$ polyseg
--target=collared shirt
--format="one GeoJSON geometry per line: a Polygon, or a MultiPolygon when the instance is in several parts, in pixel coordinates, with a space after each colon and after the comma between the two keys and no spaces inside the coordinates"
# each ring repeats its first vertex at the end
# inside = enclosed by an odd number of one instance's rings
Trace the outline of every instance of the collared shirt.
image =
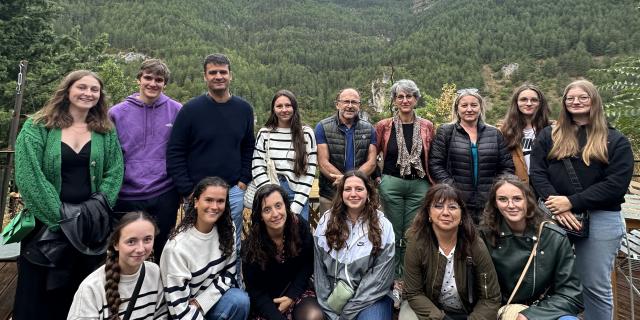
{"type": "Polygon", "coordinates": [[[442,249],[443,248],[439,248],[439,253],[446,257],[447,261],[445,272],[441,289],[440,295],[438,299],[440,304],[442,305],[444,309],[451,311],[463,310],[463,306],[457,289],[454,271],[454,258],[455,248],[453,248],[449,254],[450,255],[446,255],[442,249]]]}
{"type": "MultiPolygon", "coordinates": [[[[344,167],[346,172],[353,169],[358,169],[354,167],[355,158],[354,141],[355,125],[352,124],[351,127],[347,127],[345,124],[341,123],[338,125],[338,129],[345,134],[345,160],[344,167]]],[[[327,141],[324,129],[319,122],[315,129],[316,140],[317,144],[327,144],[327,141]]],[[[375,127],[372,127],[371,132],[371,139],[370,144],[375,146],[377,142],[375,127]]]]}

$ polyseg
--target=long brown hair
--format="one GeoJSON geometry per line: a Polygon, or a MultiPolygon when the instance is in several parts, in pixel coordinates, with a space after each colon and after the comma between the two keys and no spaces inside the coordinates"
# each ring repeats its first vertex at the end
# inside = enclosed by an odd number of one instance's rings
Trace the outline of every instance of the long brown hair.
{"type": "Polygon", "coordinates": [[[281,186],[273,184],[266,184],[256,191],[252,207],[251,222],[251,228],[246,240],[246,245],[243,245],[243,262],[250,263],[258,263],[264,271],[269,258],[277,256],[277,249],[275,244],[268,234],[266,225],[262,217],[263,203],[266,198],[275,193],[279,193],[282,197],[286,213],[286,219],[284,229],[284,254],[286,258],[295,257],[299,255],[302,245],[302,241],[299,233],[298,218],[290,209],[289,202],[287,194],[281,186]]]}
{"type": "Polygon", "coordinates": [[[119,258],[119,253],[115,249],[115,245],[119,242],[122,229],[130,224],[139,220],[148,221],[154,226],[154,235],[158,234],[158,228],[154,220],[144,212],[140,211],[134,211],[126,214],[122,217],[112,233],[109,240],[109,244],[107,250],[105,266],[105,294],[107,302],[107,306],[109,311],[109,320],[119,320],[119,309],[122,302],[119,292],[120,271],[119,258]]]}
{"type": "Polygon", "coordinates": [[[100,85],[100,95],[96,105],[90,109],[85,120],[90,130],[101,133],[105,133],[111,130],[113,125],[109,118],[107,113],[108,109],[107,100],[103,82],[98,75],[91,71],[87,70],[77,70],[68,74],[61,82],[52,96],[45,105],[45,106],[35,113],[33,117],[34,123],[42,123],[47,129],[58,128],[65,128],[70,127],[73,123],[73,119],[69,111],[70,100],[69,99],[69,90],[74,83],[85,76],[90,76],[96,79],[100,85]]]}
{"type": "Polygon", "coordinates": [[[367,191],[368,197],[362,212],[360,216],[363,218],[364,222],[368,224],[368,238],[373,246],[371,254],[376,256],[382,249],[382,245],[381,234],[382,232],[377,211],[379,204],[378,194],[376,189],[367,175],[360,171],[356,170],[350,170],[343,175],[342,179],[340,179],[337,188],[332,204],[330,217],[327,225],[326,236],[328,245],[331,249],[338,250],[344,248],[349,237],[349,231],[347,223],[347,208],[343,200],[343,195],[345,180],[351,177],[356,177],[363,181],[367,191]]]}
{"type": "Polygon", "coordinates": [[[235,249],[234,242],[235,237],[234,226],[231,216],[229,197],[229,186],[221,177],[204,177],[194,188],[193,193],[189,200],[185,214],[179,225],[178,224],[170,234],[169,238],[172,239],[178,234],[187,230],[192,227],[194,227],[197,220],[197,210],[195,207],[195,203],[200,197],[205,190],[209,187],[221,187],[227,190],[225,208],[221,216],[215,224],[219,235],[219,248],[225,256],[229,257],[235,249]]]}
{"type": "Polygon", "coordinates": [[[476,236],[476,230],[474,226],[472,217],[470,215],[462,198],[460,191],[450,184],[445,183],[441,183],[433,186],[429,189],[425,197],[423,204],[417,213],[410,227],[407,231],[407,237],[426,243],[432,242],[439,247],[439,243],[430,220],[429,215],[432,205],[436,203],[443,203],[447,201],[453,201],[460,207],[461,213],[461,224],[458,228],[457,235],[457,246],[461,250],[456,250],[456,254],[461,256],[463,253],[467,256],[472,256],[471,248],[476,236]]]}
{"type": "Polygon", "coordinates": [[[532,84],[525,83],[514,90],[509,107],[501,124],[500,128],[508,148],[512,150],[520,146],[523,136],[523,131],[527,124],[525,118],[520,111],[518,107],[518,100],[521,93],[526,90],[532,90],[538,95],[539,105],[531,121],[531,125],[536,133],[540,132],[545,127],[551,124],[549,120],[549,105],[542,91],[536,86],[532,84]]]}
{"type": "Polygon", "coordinates": [[[578,80],[569,84],[565,89],[562,98],[563,107],[560,112],[557,124],[553,129],[552,134],[553,145],[548,155],[548,159],[561,159],[578,155],[580,151],[577,134],[579,127],[572,119],[571,115],[567,110],[566,100],[568,92],[575,87],[584,90],[590,98],[591,108],[590,106],[589,122],[586,126],[587,141],[582,151],[582,160],[587,166],[590,165],[590,160],[596,160],[606,164],[608,163],[608,152],[607,148],[608,130],[607,120],[605,116],[601,97],[596,87],[590,82],[586,80],[578,80]]]}
{"type": "Polygon", "coordinates": [[[283,89],[278,91],[274,96],[271,105],[271,113],[264,126],[272,130],[277,130],[278,124],[278,119],[275,113],[275,102],[279,97],[284,96],[289,99],[293,108],[293,114],[291,120],[291,132],[293,148],[295,153],[294,166],[293,170],[296,176],[301,176],[306,174],[307,166],[308,165],[307,160],[308,156],[306,152],[306,147],[300,114],[297,100],[295,96],[292,92],[283,89]]]}
{"type": "Polygon", "coordinates": [[[480,224],[480,228],[485,231],[485,235],[487,238],[488,244],[494,247],[498,244],[496,242],[499,237],[500,230],[500,226],[504,218],[500,212],[496,205],[496,193],[499,188],[507,184],[513,185],[522,191],[526,204],[526,210],[525,219],[527,228],[533,227],[535,231],[544,219],[543,215],[538,209],[534,194],[528,184],[520,180],[517,176],[510,174],[504,174],[497,178],[490,192],[488,201],[486,204],[480,224]]]}

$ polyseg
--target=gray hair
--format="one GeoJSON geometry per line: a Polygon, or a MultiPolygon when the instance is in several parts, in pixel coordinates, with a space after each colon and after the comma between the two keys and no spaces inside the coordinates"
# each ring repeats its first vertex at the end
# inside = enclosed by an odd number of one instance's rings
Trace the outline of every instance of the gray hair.
{"type": "Polygon", "coordinates": [[[417,86],[414,81],[406,79],[401,79],[394,83],[391,88],[391,96],[392,100],[395,100],[398,92],[402,91],[413,96],[418,100],[421,97],[419,88],[417,86]]]}
{"type": "Polygon", "coordinates": [[[460,101],[463,97],[470,96],[474,97],[478,100],[480,108],[480,112],[479,116],[478,121],[484,121],[485,111],[485,102],[482,96],[479,94],[477,89],[463,89],[458,91],[458,94],[452,106],[452,115],[453,123],[457,123],[461,121],[460,117],[458,113],[458,106],[460,101]]]}

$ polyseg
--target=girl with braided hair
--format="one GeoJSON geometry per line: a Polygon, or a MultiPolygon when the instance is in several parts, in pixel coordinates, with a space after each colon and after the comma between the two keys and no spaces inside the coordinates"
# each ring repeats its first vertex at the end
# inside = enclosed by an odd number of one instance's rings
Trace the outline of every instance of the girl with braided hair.
{"type": "Polygon", "coordinates": [[[245,320],[249,313],[249,298],[246,292],[239,288],[236,266],[237,256],[235,231],[231,216],[231,208],[229,200],[229,185],[220,177],[206,177],[196,185],[190,198],[184,218],[171,234],[161,256],[160,266],[168,308],[171,318],[201,320],[206,319],[245,320]]]}
{"type": "Polygon", "coordinates": [[[159,267],[154,263],[145,261],[152,253],[155,235],[159,232],[155,222],[146,214],[140,211],[126,213],[115,228],[111,236],[105,265],[90,274],[81,284],[76,293],[67,319],[84,319],[119,320],[124,316],[141,273],[143,262],[145,267],[144,277],[131,314],[130,319],[168,319],[168,313],[164,300],[164,296],[159,267]]]}

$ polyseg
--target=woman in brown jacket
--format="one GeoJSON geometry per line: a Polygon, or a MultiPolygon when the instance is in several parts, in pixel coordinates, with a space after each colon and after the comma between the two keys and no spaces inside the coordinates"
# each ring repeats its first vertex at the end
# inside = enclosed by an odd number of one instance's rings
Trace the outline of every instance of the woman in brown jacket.
{"type": "Polygon", "coordinates": [[[535,137],[537,133],[541,132],[543,128],[551,124],[549,117],[549,107],[545,97],[538,87],[532,84],[525,83],[514,90],[511,100],[511,103],[504,118],[501,122],[500,128],[506,144],[511,154],[515,168],[515,174],[523,181],[528,183],[529,179],[529,159],[535,137]]]}
{"type": "Polygon", "coordinates": [[[496,273],[490,256],[484,243],[477,234],[471,218],[467,212],[458,190],[447,184],[439,184],[432,187],[427,193],[423,207],[418,213],[408,233],[410,235],[405,256],[405,296],[407,300],[402,305],[399,319],[403,320],[420,319],[495,319],[500,302],[500,291],[496,273]]]}

